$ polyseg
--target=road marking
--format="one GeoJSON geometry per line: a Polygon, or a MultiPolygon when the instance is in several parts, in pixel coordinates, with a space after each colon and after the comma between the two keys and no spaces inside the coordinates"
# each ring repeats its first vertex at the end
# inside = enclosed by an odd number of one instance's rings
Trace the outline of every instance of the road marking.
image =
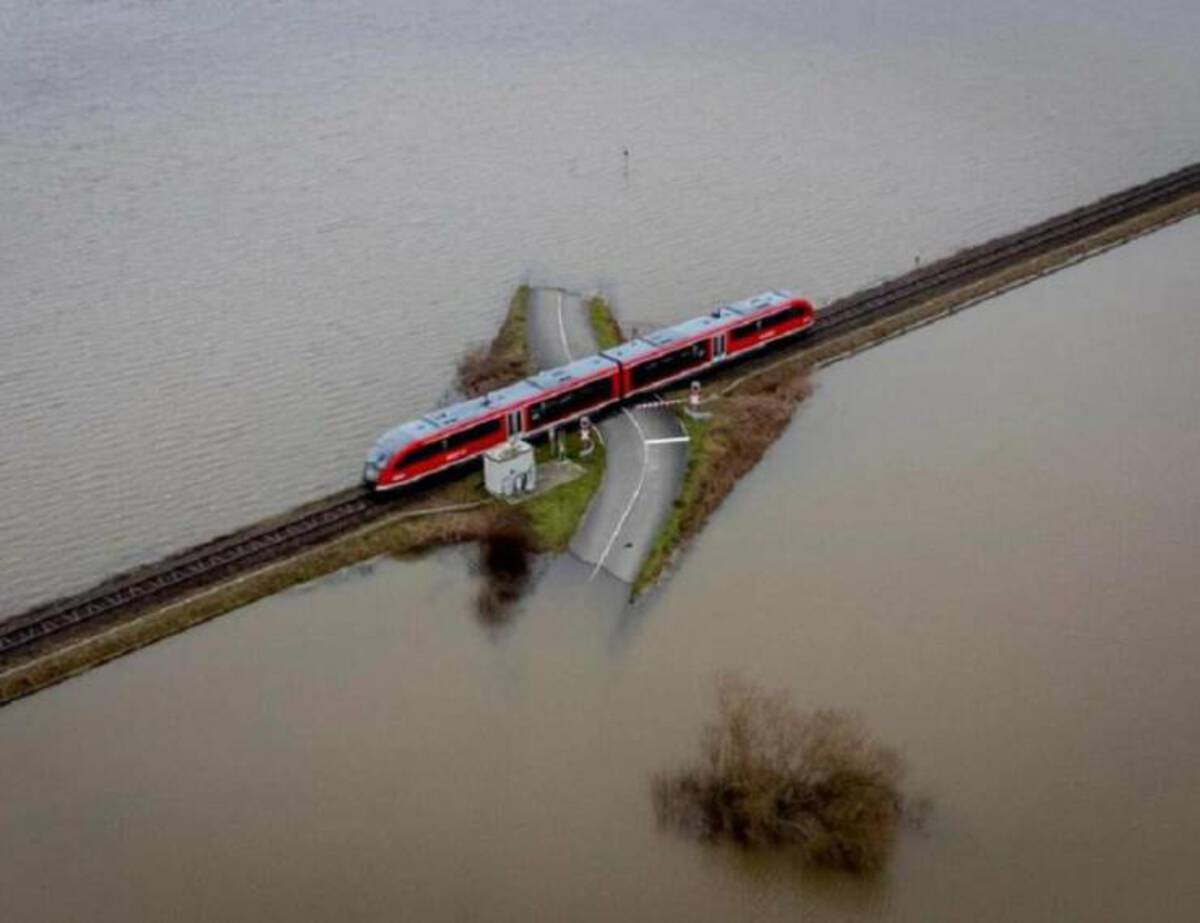
{"type": "Polygon", "coordinates": [[[683,436],[651,439],[645,441],[645,445],[651,446],[656,445],[674,444],[681,443],[686,443],[690,441],[689,437],[685,435],[683,436]]]}
{"type": "Polygon", "coordinates": [[[565,329],[563,310],[564,298],[564,292],[560,289],[558,292],[558,323],[560,335],[564,351],[568,362],[573,361],[573,356],[569,346],[565,329]]]}
{"type": "Polygon", "coordinates": [[[588,578],[588,582],[592,581],[602,567],[628,517],[637,501],[643,488],[648,468],[648,454],[646,439],[643,431],[635,416],[627,408],[622,408],[622,412],[628,417],[638,434],[642,448],[642,468],[638,482],[630,499],[591,574],[588,578]]]}

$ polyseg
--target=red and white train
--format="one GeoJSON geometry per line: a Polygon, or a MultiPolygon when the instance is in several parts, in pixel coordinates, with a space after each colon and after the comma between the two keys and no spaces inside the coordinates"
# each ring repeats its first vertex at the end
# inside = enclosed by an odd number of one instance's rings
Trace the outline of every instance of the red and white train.
{"type": "Polygon", "coordinates": [[[809,301],[781,291],[771,291],[740,302],[724,305],[710,313],[646,335],[556,369],[548,370],[484,396],[447,407],[383,433],[369,452],[363,478],[369,489],[380,492],[397,488],[482,455],[488,449],[514,436],[531,437],[637,395],[656,390],[811,328],[815,314],[809,301]]]}

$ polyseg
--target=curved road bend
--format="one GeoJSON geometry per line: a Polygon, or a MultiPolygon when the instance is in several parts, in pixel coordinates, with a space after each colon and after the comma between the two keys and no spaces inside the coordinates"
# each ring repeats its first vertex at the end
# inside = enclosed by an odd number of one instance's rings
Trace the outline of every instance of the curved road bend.
{"type": "MultiPolygon", "coordinates": [[[[570,546],[573,553],[592,566],[589,572],[592,578],[602,569],[631,584],[669,512],[680,487],[687,457],[685,443],[673,441],[685,435],[675,415],[662,408],[630,408],[614,412],[598,424],[608,454],[604,480],[570,546]]],[[[540,368],[551,368],[598,351],[580,294],[549,287],[534,287],[526,326],[532,354],[540,368]]]]}

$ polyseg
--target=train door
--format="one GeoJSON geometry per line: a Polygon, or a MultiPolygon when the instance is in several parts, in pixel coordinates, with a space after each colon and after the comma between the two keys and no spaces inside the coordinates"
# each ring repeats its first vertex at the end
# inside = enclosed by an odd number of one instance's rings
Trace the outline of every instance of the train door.
{"type": "Polygon", "coordinates": [[[518,409],[508,413],[507,418],[507,424],[508,434],[510,438],[514,438],[520,435],[522,431],[522,411],[518,409]]]}
{"type": "Polygon", "coordinates": [[[713,361],[718,361],[724,358],[726,353],[726,336],[723,332],[715,337],[713,347],[713,361]]]}

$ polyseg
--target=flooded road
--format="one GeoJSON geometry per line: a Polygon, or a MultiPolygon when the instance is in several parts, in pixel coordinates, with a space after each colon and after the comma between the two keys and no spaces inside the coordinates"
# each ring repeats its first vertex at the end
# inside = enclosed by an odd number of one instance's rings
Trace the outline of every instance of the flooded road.
{"type": "Polygon", "coordinates": [[[1200,223],[1193,219],[827,369],[793,426],[722,508],[665,590],[634,611],[622,607],[623,587],[598,582],[581,595],[584,567],[565,558],[549,569],[512,623],[497,630],[478,624],[465,552],[450,550],[414,563],[380,562],[252,606],[0,711],[0,917],[45,920],[477,919],[682,920],[1192,920],[1197,902],[1193,860],[1200,822],[1193,778],[1200,752],[1196,728],[1200,521],[1200,365],[1194,359],[1200,336],[1200,223]],[[783,860],[693,843],[654,828],[648,776],[690,756],[717,671],[791,688],[802,705],[859,708],[877,733],[907,756],[910,791],[935,805],[925,831],[904,831],[890,871],[870,883],[808,873],[783,860]]]}
{"type": "Polygon", "coordinates": [[[70,1],[52,6],[0,0],[0,554],[0,612],[24,605],[354,481],[365,448],[381,429],[435,405],[464,346],[491,335],[513,285],[523,277],[579,287],[605,285],[627,320],[667,322],[770,285],[829,299],[884,275],[1200,158],[1200,8],[1188,0],[1089,3],[1084,10],[923,0],[895,11],[871,5],[696,3],[513,3],[484,9],[463,2],[317,2],[300,9],[241,2],[201,6],[70,1]]]}

